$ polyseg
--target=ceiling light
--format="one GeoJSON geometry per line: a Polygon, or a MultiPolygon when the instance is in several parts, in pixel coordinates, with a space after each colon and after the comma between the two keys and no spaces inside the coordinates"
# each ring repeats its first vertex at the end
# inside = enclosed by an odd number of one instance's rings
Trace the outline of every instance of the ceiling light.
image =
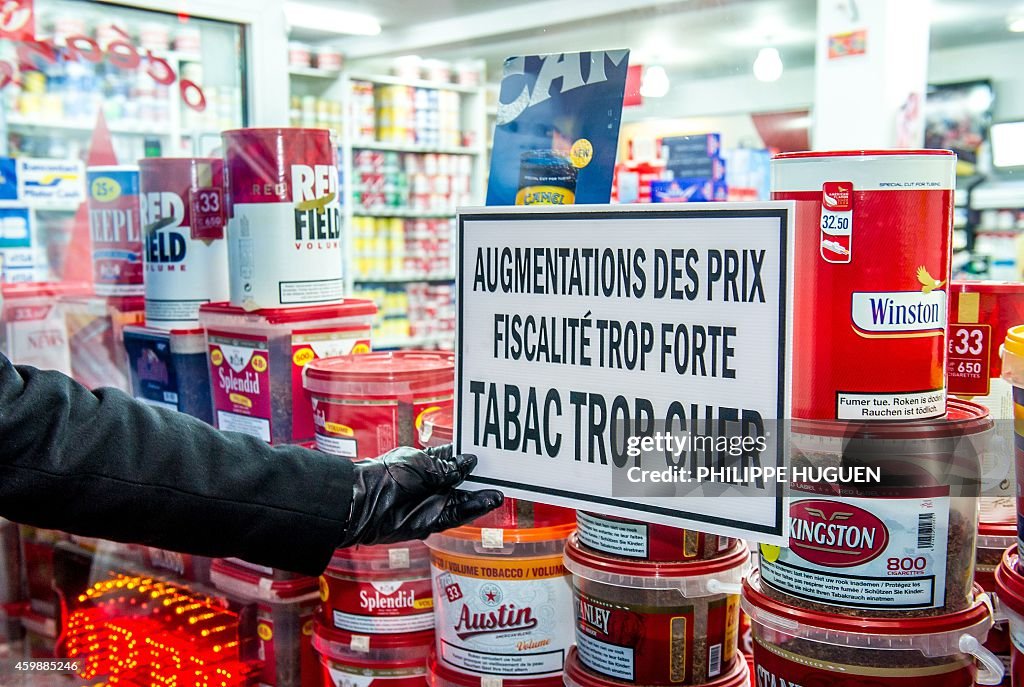
{"type": "Polygon", "coordinates": [[[756,79],[763,82],[773,82],[778,80],[781,76],[783,72],[783,65],[779,51],[775,48],[765,47],[760,50],[753,64],[753,72],[756,79]]]}
{"type": "Polygon", "coordinates": [[[379,22],[372,16],[360,13],[336,9],[329,7],[288,1],[285,5],[285,15],[289,28],[295,28],[342,34],[367,35],[376,35],[380,33],[381,29],[379,22]]]}
{"type": "Polygon", "coordinates": [[[669,78],[665,69],[659,65],[655,65],[645,68],[642,78],[640,90],[640,95],[643,97],[658,98],[663,97],[668,93],[670,86],[669,78]]]}
{"type": "Polygon", "coordinates": [[[1007,16],[1006,24],[1008,31],[1017,33],[1024,32],[1024,13],[1017,14],[1012,14],[1007,16]]]}

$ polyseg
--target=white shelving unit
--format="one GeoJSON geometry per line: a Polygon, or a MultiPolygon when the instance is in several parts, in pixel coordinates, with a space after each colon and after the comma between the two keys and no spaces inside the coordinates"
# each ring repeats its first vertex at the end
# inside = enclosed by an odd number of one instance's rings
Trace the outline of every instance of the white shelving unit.
{"type": "MultiPolygon", "coordinates": [[[[396,274],[377,276],[355,274],[351,226],[355,217],[385,217],[439,219],[453,217],[454,213],[421,211],[405,208],[362,208],[355,205],[353,157],[355,151],[372,150],[389,152],[464,155],[473,157],[471,193],[475,203],[483,204],[488,161],[486,151],[488,115],[485,88],[356,72],[339,73],[310,68],[292,68],[289,73],[293,79],[292,95],[296,94],[295,85],[300,84],[304,92],[342,103],[343,123],[339,144],[343,181],[341,193],[346,231],[344,244],[346,285],[350,293],[356,284],[398,284],[421,281],[439,283],[454,281],[454,274],[419,276],[396,274]],[[369,82],[377,86],[402,86],[460,93],[462,130],[472,134],[473,146],[429,146],[357,138],[352,116],[352,82],[369,82]]],[[[375,340],[375,347],[398,348],[452,344],[451,335],[375,340]]]]}
{"type": "MultiPolygon", "coordinates": [[[[188,154],[205,155],[220,142],[220,129],[186,128],[182,118],[184,104],[176,92],[171,92],[168,116],[165,126],[155,126],[143,121],[134,122],[107,121],[108,129],[113,136],[159,138],[164,145],[164,155],[175,156],[188,154]],[[212,137],[216,140],[210,144],[206,140],[212,137]]],[[[75,119],[65,118],[43,118],[39,116],[28,116],[12,111],[7,111],[5,120],[6,132],[46,135],[58,132],[66,135],[86,138],[92,135],[96,125],[96,117],[75,119]]],[[[171,64],[180,79],[183,72],[183,64],[202,60],[199,54],[165,51],[157,55],[171,64]]]]}

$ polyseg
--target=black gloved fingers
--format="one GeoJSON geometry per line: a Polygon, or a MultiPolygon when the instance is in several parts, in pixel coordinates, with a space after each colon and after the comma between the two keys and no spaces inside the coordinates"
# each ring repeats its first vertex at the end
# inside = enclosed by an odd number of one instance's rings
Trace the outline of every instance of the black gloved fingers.
{"type": "Polygon", "coordinates": [[[454,445],[449,443],[441,446],[424,448],[424,452],[429,456],[435,460],[439,460],[448,461],[452,460],[454,453],[454,445]]]}
{"type": "Polygon", "coordinates": [[[478,463],[476,456],[468,454],[451,457],[450,451],[446,458],[442,455],[435,457],[429,453],[406,448],[394,451],[384,456],[384,462],[391,477],[409,492],[427,494],[434,493],[443,494],[453,489],[466,479],[478,463]]]}
{"type": "Polygon", "coordinates": [[[450,496],[443,510],[436,520],[431,525],[431,532],[438,532],[466,524],[497,508],[503,503],[504,497],[500,491],[494,490],[468,491],[464,490],[455,490],[450,496]]]}

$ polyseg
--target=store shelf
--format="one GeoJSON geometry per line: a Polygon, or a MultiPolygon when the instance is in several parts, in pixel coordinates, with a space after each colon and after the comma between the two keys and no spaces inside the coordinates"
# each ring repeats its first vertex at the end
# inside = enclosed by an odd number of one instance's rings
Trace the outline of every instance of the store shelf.
{"type": "Polygon", "coordinates": [[[363,81],[381,85],[389,85],[452,91],[467,94],[477,94],[481,91],[479,86],[471,86],[452,83],[400,78],[395,76],[350,74],[349,78],[354,81],[363,81]]]}
{"type": "Polygon", "coordinates": [[[321,79],[332,80],[336,79],[340,76],[341,72],[337,70],[327,70],[310,67],[289,67],[289,74],[293,76],[321,79]]]}
{"type": "Polygon", "coordinates": [[[354,217],[392,217],[422,219],[441,219],[453,217],[455,212],[438,212],[418,211],[413,209],[401,208],[385,208],[380,210],[368,209],[360,209],[353,212],[354,217]]]}
{"type": "Polygon", "coordinates": [[[455,280],[455,274],[449,274],[427,275],[391,275],[383,277],[358,276],[353,279],[354,283],[365,284],[388,283],[427,282],[450,282],[455,280]]]}
{"type": "Polygon", "coordinates": [[[452,344],[454,341],[454,334],[446,334],[418,337],[412,337],[372,340],[372,347],[376,350],[394,348],[409,348],[435,346],[443,344],[452,344]]]}
{"type": "Polygon", "coordinates": [[[394,152],[427,153],[446,154],[478,155],[482,154],[481,149],[473,147],[453,146],[429,146],[420,144],[376,141],[356,141],[351,145],[354,150],[376,150],[394,152]]]}
{"type": "MultiPolygon", "coordinates": [[[[50,132],[58,131],[63,132],[78,132],[91,134],[95,128],[95,121],[55,120],[47,120],[31,119],[18,115],[9,115],[7,119],[8,127],[15,130],[30,130],[41,129],[50,132]]],[[[171,136],[167,128],[158,130],[150,127],[130,126],[115,123],[107,126],[111,133],[121,135],[158,136],[171,136]]]]}

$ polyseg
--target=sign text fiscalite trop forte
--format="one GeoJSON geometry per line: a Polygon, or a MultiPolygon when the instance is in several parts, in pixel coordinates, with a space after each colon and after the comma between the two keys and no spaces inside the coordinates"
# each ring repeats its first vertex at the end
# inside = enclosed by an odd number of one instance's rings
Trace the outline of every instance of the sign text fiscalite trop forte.
{"type": "Polygon", "coordinates": [[[480,457],[473,484],[500,487],[506,495],[728,534],[757,533],[762,540],[783,536],[780,484],[766,480],[726,487],[720,484],[716,495],[764,496],[751,499],[708,499],[697,485],[636,479],[645,471],[782,466],[784,454],[776,421],[786,416],[787,308],[789,300],[790,204],[722,205],[662,210],[596,207],[569,209],[467,211],[460,216],[459,339],[457,449],[480,457]],[[639,438],[667,433],[685,436],[689,450],[646,450],[656,444],[639,438]]]}

